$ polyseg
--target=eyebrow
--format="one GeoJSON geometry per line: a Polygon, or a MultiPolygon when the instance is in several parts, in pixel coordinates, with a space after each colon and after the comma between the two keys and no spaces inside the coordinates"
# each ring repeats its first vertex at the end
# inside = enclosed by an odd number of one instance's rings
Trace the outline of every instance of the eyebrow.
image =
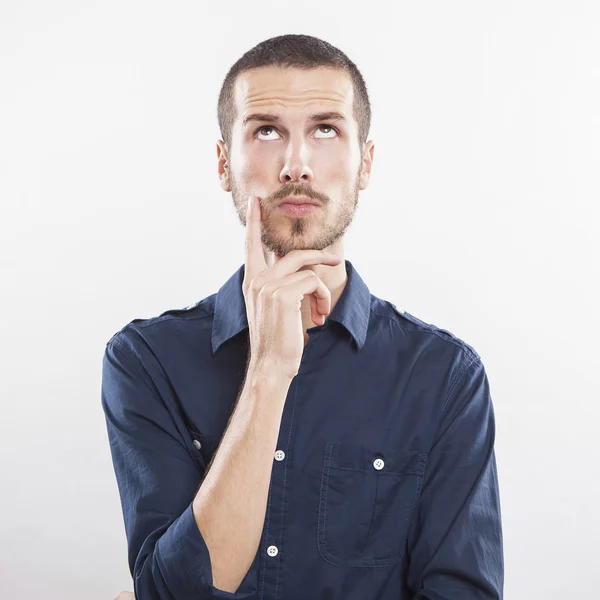
{"type": "MultiPolygon", "coordinates": [[[[330,121],[347,122],[346,118],[341,112],[329,111],[327,112],[322,112],[311,115],[308,120],[312,122],[321,121],[330,121]]],[[[242,126],[244,128],[250,121],[275,122],[280,122],[280,118],[278,115],[270,113],[255,113],[247,116],[243,119],[242,126]]]]}

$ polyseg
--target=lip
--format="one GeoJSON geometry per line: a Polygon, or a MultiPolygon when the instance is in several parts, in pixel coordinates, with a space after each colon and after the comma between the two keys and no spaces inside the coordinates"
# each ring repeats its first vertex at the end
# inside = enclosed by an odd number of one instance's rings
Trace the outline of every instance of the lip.
{"type": "Polygon", "coordinates": [[[288,196],[279,202],[278,206],[285,204],[308,205],[312,205],[319,206],[318,202],[310,198],[303,196],[288,196]]]}
{"type": "Polygon", "coordinates": [[[315,211],[319,208],[317,204],[301,203],[296,203],[284,202],[277,207],[277,209],[292,216],[301,217],[308,215],[315,211]]]}

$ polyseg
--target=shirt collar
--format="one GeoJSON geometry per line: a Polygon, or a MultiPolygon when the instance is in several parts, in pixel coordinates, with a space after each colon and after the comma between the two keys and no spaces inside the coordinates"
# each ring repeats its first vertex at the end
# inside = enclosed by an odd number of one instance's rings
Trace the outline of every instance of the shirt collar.
{"type": "MultiPolygon", "coordinates": [[[[245,263],[226,281],[216,294],[215,307],[211,341],[213,355],[222,344],[248,327],[245,302],[242,290],[244,275],[245,263]]],[[[359,349],[364,345],[367,333],[371,306],[369,289],[349,260],[345,259],[347,278],[346,284],[339,299],[328,318],[341,324],[348,330],[359,349]]]]}

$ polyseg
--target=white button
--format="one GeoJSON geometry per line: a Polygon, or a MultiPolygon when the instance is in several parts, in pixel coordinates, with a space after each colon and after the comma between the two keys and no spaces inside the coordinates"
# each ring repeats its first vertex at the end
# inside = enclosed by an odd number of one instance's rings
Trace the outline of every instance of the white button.
{"type": "Polygon", "coordinates": [[[278,549],[276,546],[272,545],[267,548],[267,553],[270,554],[268,555],[273,557],[276,556],[278,553],[278,549]]]}
{"type": "Polygon", "coordinates": [[[200,449],[201,447],[201,442],[198,440],[193,440],[193,444],[194,444],[196,448],[200,449]]]}
{"type": "Polygon", "coordinates": [[[384,467],[384,461],[380,458],[378,458],[374,460],[373,465],[375,469],[380,470],[384,467]]]}
{"type": "Polygon", "coordinates": [[[277,450],[275,453],[275,459],[278,461],[282,461],[285,457],[285,452],[282,450],[277,450]]]}

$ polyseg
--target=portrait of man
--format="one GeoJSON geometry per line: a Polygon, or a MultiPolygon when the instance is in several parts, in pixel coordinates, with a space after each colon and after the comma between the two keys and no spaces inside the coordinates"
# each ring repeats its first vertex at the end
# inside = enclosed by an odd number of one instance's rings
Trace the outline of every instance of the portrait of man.
{"type": "Polygon", "coordinates": [[[499,484],[495,453],[496,426],[488,376],[477,350],[453,333],[423,320],[369,291],[368,279],[345,254],[344,237],[355,216],[360,193],[370,185],[376,145],[370,137],[371,105],[365,80],[348,55],[322,38],[290,33],[262,41],[242,55],[225,75],[216,110],[222,138],[215,144],[218,185],[231,199],[245,235],[245,256],[216,292],[187,307],[128,322],[107,341],[103,361],[101,398],[126,531],[129,568],[135,589],[118,595],[140,600],[261,599],[304,600],[500,600],[503,596],[504,566],[499,484]]]}

